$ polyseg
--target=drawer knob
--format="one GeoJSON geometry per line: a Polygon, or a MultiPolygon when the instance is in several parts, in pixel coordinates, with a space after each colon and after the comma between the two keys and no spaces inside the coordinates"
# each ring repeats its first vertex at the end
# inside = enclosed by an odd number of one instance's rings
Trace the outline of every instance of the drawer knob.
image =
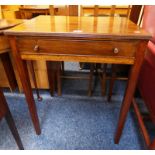
{"type": "Polygon", "coordinates": [[[118,48],[114,48],[114,51],[113,51],[116,55],[119,51],[118,48]]]}
{"type": "Polygon", "coordinates": [[[38,50],[39,52],[39,45],[35,45],[34,49],[33,50],[37,52],[38,50]]]}

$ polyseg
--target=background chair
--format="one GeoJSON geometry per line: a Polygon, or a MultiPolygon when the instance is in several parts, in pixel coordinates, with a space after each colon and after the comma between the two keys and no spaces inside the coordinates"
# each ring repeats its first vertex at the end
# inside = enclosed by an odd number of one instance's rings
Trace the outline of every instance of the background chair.
{"type": "MultiPolygon", "coordinates": [[[[91,14],[85,14],[84,7],[85,6],[81,6],[81,12],[80,10],[81,16],[104,16],[102,17],[107,16],[117,16],[126,17],[128,18],[131,14],[130,12],[134,8],[133,6],[131,10],[131,8],[130,4],[124,12],[124,9],[122,13],[122,10],[120,11],[119,12],[116,5],[107,6],[107,7],[103,9],[103,5],[102,7],[98,5],[95,5],[93,9],[91,8],[90,12],[92,9],[94,13],[93,15],[91,14]]],[[[91,74],[93,74],[95,69],[96,70],[96,74],[99,76],[101,85],[101,93],[103,97],[106,93],[106,79],[108,78],[107,75],[107,64],[100,64],[94,63],[96,64],[91,64],[95,66],[91,67],[94,69],[92,72],[91,70],[91,74]]],[[[112,95],[112,91],[114,83],[114,78],[116,77],[115,72],[116,74],[116,67],[117,69],[116,65],[112,65],[112,76],[110,80],[111,80],[110,85],[109,96],[112,95]]],[[[79,66],[83,66],[82,65],[84,66],[84,63],[81,63],[83,64],[79,66]]],[[[135,18],[134,20],[136,20],[135,18]]]]}
{"type": "Polygon", "coordinates": [[[7,103],[3,94],[1,90],[0,88],[0,121],[4,116],[10,129],[17,144],[19,148],[19,149],[23,150],[24,148],[22,144],[21,140],[16,127],[13,119],[9,109],[7,103]]]}
{"type": "MultiPolygon", "coordinates": [[[[117,73],[123,74],[122,73],[123,71],[125,75],[126,74],[128,75],[129,69],[130,69],[130,65],[125,65],[127,66],[121,65],[113,65],[112,63],[111,70],[111,75],[109,85],[109,89],[107,99],[109,103],[111,100],[114,84],[115,80],[127,80],[128,78],[128,76],[123,76],[122,78],[122,76],[118,76],[117,73]]],[[[133,22],[138,25],[140,25],[142,20],[142,15],[143,9],[142,5],[132,5],[130,14],[125,17],[127,17],[133,22]]]]}

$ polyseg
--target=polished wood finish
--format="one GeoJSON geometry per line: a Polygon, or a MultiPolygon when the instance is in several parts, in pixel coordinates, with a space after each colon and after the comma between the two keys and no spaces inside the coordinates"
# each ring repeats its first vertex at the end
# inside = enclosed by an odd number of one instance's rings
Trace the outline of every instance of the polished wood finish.
{"type": "Polygon", "coordinates": [[[146,46],[147,46],[147,41],[143,41],[139,43],[136,54],[135,59],[135,61],[131,68],[128,81],[126,90],[125,94],[121,108],[119,118],[118,124],[115,136],[115,142],[116,144],[119,143],[119,142],[122,132],[125,122],[127,115],[132,101],[132,97],[133,98],[136,85],[140,69],[141,66],[144,58],[146,46]]]}
{"type": "MultiPolygon", "coordinates": [[[[1,74],[0,79],[0,85],[1,87],[10,88],[11,92],[12,91],[18,86],[19,91],[22,92],[23,89],[20,81],[19,76],[17,72],[16,66],[13,60],[12,61],[12,56],[9,54],[3,54],[5,53],[9,53],[10,51],[10,45],[7,37],[3,35],[3,30],[6,30],[4,29],[9,28],[21,23],[24,20],[10,20],[2,19],[0,22],[0,55],[2,58],[2,55],[8,55],[8,57],[5,57],[5,60],[0,59],[0,70],[1,74]],[[14,77],[13,71],[12,71],[13,69],[15,73],[15,77],[14,77]],[[17,82],[12,79],[16,79],[14,78],[16,77],[17,82]],[[14,81],[14,83],[10,83],[12,80],[12,82],[14,81]],[[9,73],[9,77],[8,75],[7,73],[9,73]],[[4,66],[5,65],[7,66],[4,66]],[[17,83],[19,84],[16,84],[17,83]]],[[[30,64],[28,64],[28,69],[30,72],[29,74],[32,88],[36,88],[36,82],[38,88],[47,89],[49,88],[48,84],[46,67],[45,62],[39,61],[38,61],[34,63],[34,73],[33,71],[30,64]],[[32,78],[34,77],[34,74],[36,78],[32,78]]],[[[38,98],[39,100],[42,98],[38,98]]],[[[39,92],[38,90],[37,92],[39,92]]]]}
{"type": "Polygon", "coordinates": [[[128,19],[125,17],[93,17],[61,16],[40,16],[25,22],[15,27],[5,31],[5,34],[10,35],[23,36],[48,37],[52,36],[52,38],[55,37],[73,37],[76,39],[80,38],[80,40],[85,38],[91,40],[100,40],[111,39],[113,36],[113,40],[117,39],[117,40],[121,39],[128,40],[134,40],[138,39],[143,40],[150,38],[150,35],[144,30],[140,28],[128,19]]]}
{"type": "Polygon", "coordinates": [[[134,58],[137,44],[138,44],[138,41],[129,42],[127,41],[121,42],[123,41],[105,41],[107,40],[101,41],[103,40],[99,41],[78,40],[68,39],[64,40],[64,38],[60,39],[49,39],[37,38],[33,38],[33,36],[30,40],[29,37],[20,39],[17,39],[17,43],[19,51],[20,52],[25,54],[32,53],[38,53],[60,54],[67,54],[67,53],[79,55],[96,55],[103,56],[101,55],[108,56],[125,57],[134,58]],[[115,48],[117,48],[118,52],[115,52],[115,48]],[[61,48],[58,47],[61,45],[61,48]],[[37,49],[34,48],[37,47],[37,49]]]}
{"type": "Polygon", "coordinates": [[[8,125],[15,140],[19,148],[19,149],[23,150],[24,148],[19,135],[13,119],[8,106],[5,98],[1,90],[0,88],[0,121],[4,116],[6,120],[8,125]]]}
{"type": "Polygon", "coordinates": [[[26,98],[28,105],[31,117],[36,131],[36,134],[41,134],[40,126],[39,123],[39,119],[37,113],[35,102],[33,96],[30,83],[28,73],[27,66],[25,61],[22,61],[22,60],[19,54],[18,50],[16,46],[16,41],[15,37],[9,37],[10,41],[10,44],[13,52],[12,53],[14,60],[16,64],[19,76],[20,77],[23,88],[23,90],[26,96],[26,98]]]}
{"type": "Polygon", "coordinates": [[[10,52],[10,47],[8,39],[5,35],[4,37],[3,30],[10,28],[19,24],[22,23],[22,20],[11,20],[1,19],[0,22],[0,56],[1,62],[0,69],[1,75],[0,86],[3,87],[9,87],[11,91],[15,89],[17,86],[17,84],[14,72],[14,68],[12,64],[11,59],[9,52],[10,52]]]}
{"type": "MultiPolygon", "coordinates": [[[[107,99],[109,103],[111,101],[112,93],[114,85],[114,83],[117,78],[119,79],[121,78],[117,77],[117,72],[119,67],[120,68],[122,67],[119,65],[116,66],[112,64],[112,68],[111,66],[112,72],[112,77],[111,75],[109,90],[108,95],[108,99],[107,99]]],[[[140,16],[141,8],[142,10],[142,5],[132,5],[132,8],[130,14],[129,19],[136,24],[138,24],[139,18],[141,18],[140,16]]],[[[127,69],[125,70],[129,70],[129,66],[126,66],[124,70],[127,69]]],[[[128,49],[128,47],[125,48],[128,49]]]]}
{"type": "Polygon", "coordinates": [[[39,91],[37,84],[35,72],[34,68],[33,61],[29,61],[26,63],[29,63],[30,69],[31,75],[32,73],[32,78],[34,83],[34,87],[35,87],[38,101],[42,101],[42,97],[40,96],[39,91]]]}
{"type": "MultiPolygon", "coordinates": [[[[99,8],[99,5],[95,5],[94,8],[94,14],[93,14],[95,17],[100,16],[112,16],[110,17],[114,16],[118,16],[119,15],[120,17],[120,14],[117,14],[116,11],[116,5],[112,5],[109,9],[110,10],[108,14],[108,12],[104,13],[101,14],[101,8],[99,8]]],[[[104,96],[106,91],[106,68],[104,67],[102,74],[99,74],[100,79],[101,83],[101,86],[102,96],[104,96]]],[[[127,10],[126,14],[122,15],[128,17],[129,15],[130,9],[130,5],[127,10]]],[[[84,15],[82,5],[81,7],[81,11],[80,9],[81,15],[81,16],[84,15]]],[[[113,86],[112,84],[110,90],[111,94],[110,92],[109,95],[112,95],[112,90],[113,86]]],[[[80,63],[80,67],[81,69],[84,65],[83,63],[80,63]]],[[[113,82],[114,83],[110,82],[110,84],[111,84],[115,83],[114,82],[114,79],[113,82]]],[[[110,100],[111,96],[110,98],[109,96],[109,102],[110,100]]],[[[106,66],[106,65],[107,64],[103,65],[106,66]]],[[[96,65],[95,63],[94,65],[96,65]]],[[[91,72],[89,73],[91,74],[91,72]]],[[[89,76],[91,77],[91,75],[89,76]]],[[[89,91],[90,93],[90,90],[89,91]]]]}
{"type": "Polygon", "coordinates": [[[82,62],[97,63],[101,63],[105,62],[105,63],[122,64],[133,64],[135,60],[134,58],[127,57],[118,57],[110,56],[112,57],[108,56],[107,57],[95,56],[95,54],[93,58],[93,56],[81,55],[61,55],[61,57],[58,53],[58,55],[47,54],[49,55],[42,54],[38,55],[31,53],[33,54],[27,54],[23,53],[21,56],[22,59],[27,60],[39,60],[56,61],[61,61],[78,62],[82,62]],[[124,60],[122,59],[124,58],[124,60]]]}
{"type": "Polygon", "coordinates": [[[151,37],[148,33],[141,29],[128,19],[121,17],[84,17],[58,16],[60,17],[52,16],[40,16],[16,27],[9,30],[5,31],[5,34],[9,36],[10,41],[12,49],[12,53],[17,65],[21,80],[27,100],[32,117],[33,122],[36,128],[36,131],[40,131],[35,105],[27,72],[24,61],[21,59],[28,60],[65,61],[87,62],[102,63],[127,64],[131,64],[132,66],[126,91],[123,101],[120,116],[121,119],[119,120],[115,142],[119,143],[118,142],[121,135],[124,124],[133,96],[140,67],[143,59],[147,42],[151,37]],[[30,46],[27,44],[28,47],[24,47],[24,49],[30,49],[31,46],[33,50],[28,50],[24,51],[18,43],[26,38],[30,41],[30,46]],[[124,50],[124,46],[129,47],[131,51],[127,50],[127,54],[124,50]],[[85,48],[85,51],[81,52],[79,46],[83,47],[81,49],[85,48]],[[71,49],[67,45],[63,45],[59,43],[65,43],[69,44],[71,49]],[[113,51],[110,47],[114,42],[114,46],[115,44],[113,51]],[[67,48],[68,52],[64,53],[64,47],[67,48]],[[54,48],[48,44],[53,43],[54,48]],[[108,54],[105,50],[109,50],[109,56],[108,54]],[[34,45],[33,41],[37,41],[34,45]],[[100,53],[99,48],[102,48],[100,53]],[[112,55],[111,50],[114,52],[112,55]],[[33,40],[31,43],[31,39],[33,40]],[[47,49],[45,45],[47,45],[47,49]],[[89,47],[91,44],[91,48],[89,47]],[[103,46],[99,45],[102,44],[103,46]]]}
{"type": "MultiPolygon", "coordinates": [[[[78,16],[78,5],[66,5],[64,10],[65,10],[64,14],[63,15],[78,16]]],[[[49,86],[53,87],[52,86],[53,84],[51,82],[52,80],[49,79],[50,76],[52,77],[56,75],[49,75],[49,74],[53,74],[53,72],[50,72],[53,70],[49,69],[48,68],[49,68],[47,65],[47,69],[47,70],[44,70],[45,73],[47,71],[49,81],[50,80],[49,82],[49,86]]],[[[58,8],[54,8],[54,6],[52,5],[49,6],[50,14],[51,16],[56,15],[56,9],[58,8]]],[[[61,89],[59,88],[61,88],[59,85],[58,89],[59,93],[58,91],[58,95],[62,94],[61,93],[61,89]]],[[[62,73],[64,70],[64,66],[62,61],[62,73]]],[[[36,80],[36,79],[33,78],[34,84],[36,80]]],[[[56,77],[60,80],[59,81],[61,80],[60,77],[56,77]]],[[[58,68],[58,72],[57,70],[58,74],[60,72],[58,68]]],[[[29,73],[33,75],[35,73],[31,72],[33,73],[29,73]]],[[[39,94],[39,90],[37,90],[38,93],[36,94],[39,94]]],[[[51,95],[53,94],[51,91],[51,95]]],[[[56,82],[56,81],[52,81],[54,82],[56,82]]],[[[52,90],[52,88],[49,89],[52,90]]],[[[44,87],[45,89],[45,84],[44,87]]],[[[41,72],[43,72],[42,70],[41,72]]],[[[58,11],[59,13],[59,10],[58,11]]]]}

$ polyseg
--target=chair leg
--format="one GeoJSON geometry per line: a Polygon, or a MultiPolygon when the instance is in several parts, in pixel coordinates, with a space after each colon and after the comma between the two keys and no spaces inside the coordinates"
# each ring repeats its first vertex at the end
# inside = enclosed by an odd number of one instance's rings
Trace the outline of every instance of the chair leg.
{"type": "Polygon", "coordinates": [[[57,91],[58,92],[58,96],[61,96],[62,92],[61,94],[61,68],[62,62],[55,62],[47,61],[46,64],[47,68],[47,72],[48,76],[49,84],[51,96],[55,95],[54,94],[54,91],[57,91]]]}
{"type": "Polygon", "coordinates": [[[79,66],[80,70],[82,70],[84,66],[84,63],[83,62],[79,62],[79,66]]]}
{"type": "Polygon", "coordinates": [[[61,67],[62,63],[61,62],[57,62],[57,71],[55,72],[57,72],[56,76],[57,80],[57,86],[58,96],[61,96],[62,94],[62,90],[61,83],[62,85],[61,76],[61,70],[62,72],[61,67]]]}
{"type": "Polygon", "coordinates": [[[63,75],[64,73],[64,61],[62,61],[61,64],[61,69],[63,75]]]}
{"type": "Polygon", "coordinates": [[[52,66],[53,65],[51,61],[47,61],[46,64],[47,68],[47,72],[49,84],[50,92],[51,96],[55,95],[54,94],[55,86],[55,72],[52,66]]]}
{"type": "Polygon", "coordinates": [[[101,86],[101,90],[102,96],[105,96],[106,92],[106,74],[107,64],[104,64],[103,68],[102,73],[100,73],[99,77],[100,75],[101,86]]]}
{"type": "Polygon", "coordinates": [[[17,144],[19,149],[22,150],[24,150],[23,144],[22,143],[18,132],[13,119],[11,114],[9,110],[8,109],[7,115],[6,113],[5,118],[10,129],[15,140],[17,144]]]}
{"type": "Polygon", "coordinates": [[[88,92],[88,96],[92,96],[92,84],[93,80],[94,68],[94,64],[90,64],[90,70],[89,79],[88,92]]]}
{"type": "Polygon", "coordinates": [[[112,93],[114,85],[114,84],[116,77],[116,65],[113,65],[112,63],[112,76],[109,83],[109,90],[108,99],[107,99],[109,103],[111,101],[112,93]]]}
{"type": "Polygon", "coordinates": [[[32,77],[34,84],[37,96],[38,101],[42,101],[42,97],[40,95],[39,90],[37,84],[36,77],[33,64],[33,61],[30,60],[29,62],[30,66],[30,70],[31,70],[32,77]]]}

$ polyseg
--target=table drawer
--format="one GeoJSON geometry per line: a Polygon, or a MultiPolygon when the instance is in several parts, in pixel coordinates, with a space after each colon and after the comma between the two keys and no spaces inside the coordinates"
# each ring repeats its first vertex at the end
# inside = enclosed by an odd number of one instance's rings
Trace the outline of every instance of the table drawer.
{"type": "Polygon", "coordinates": [[[28,53],[28,54],[32,53],[37,53],[56,54],[62,54],[81,55],[92,55],[111,56],[117,56],[134,57],[138,42],[136,41],[131,41],[133,42],[127,41],[100,41],[80,40],[67,40],[43,39],[24,39],[22,38],[17,41],[18,48],[20,52],[28,53]]]}

